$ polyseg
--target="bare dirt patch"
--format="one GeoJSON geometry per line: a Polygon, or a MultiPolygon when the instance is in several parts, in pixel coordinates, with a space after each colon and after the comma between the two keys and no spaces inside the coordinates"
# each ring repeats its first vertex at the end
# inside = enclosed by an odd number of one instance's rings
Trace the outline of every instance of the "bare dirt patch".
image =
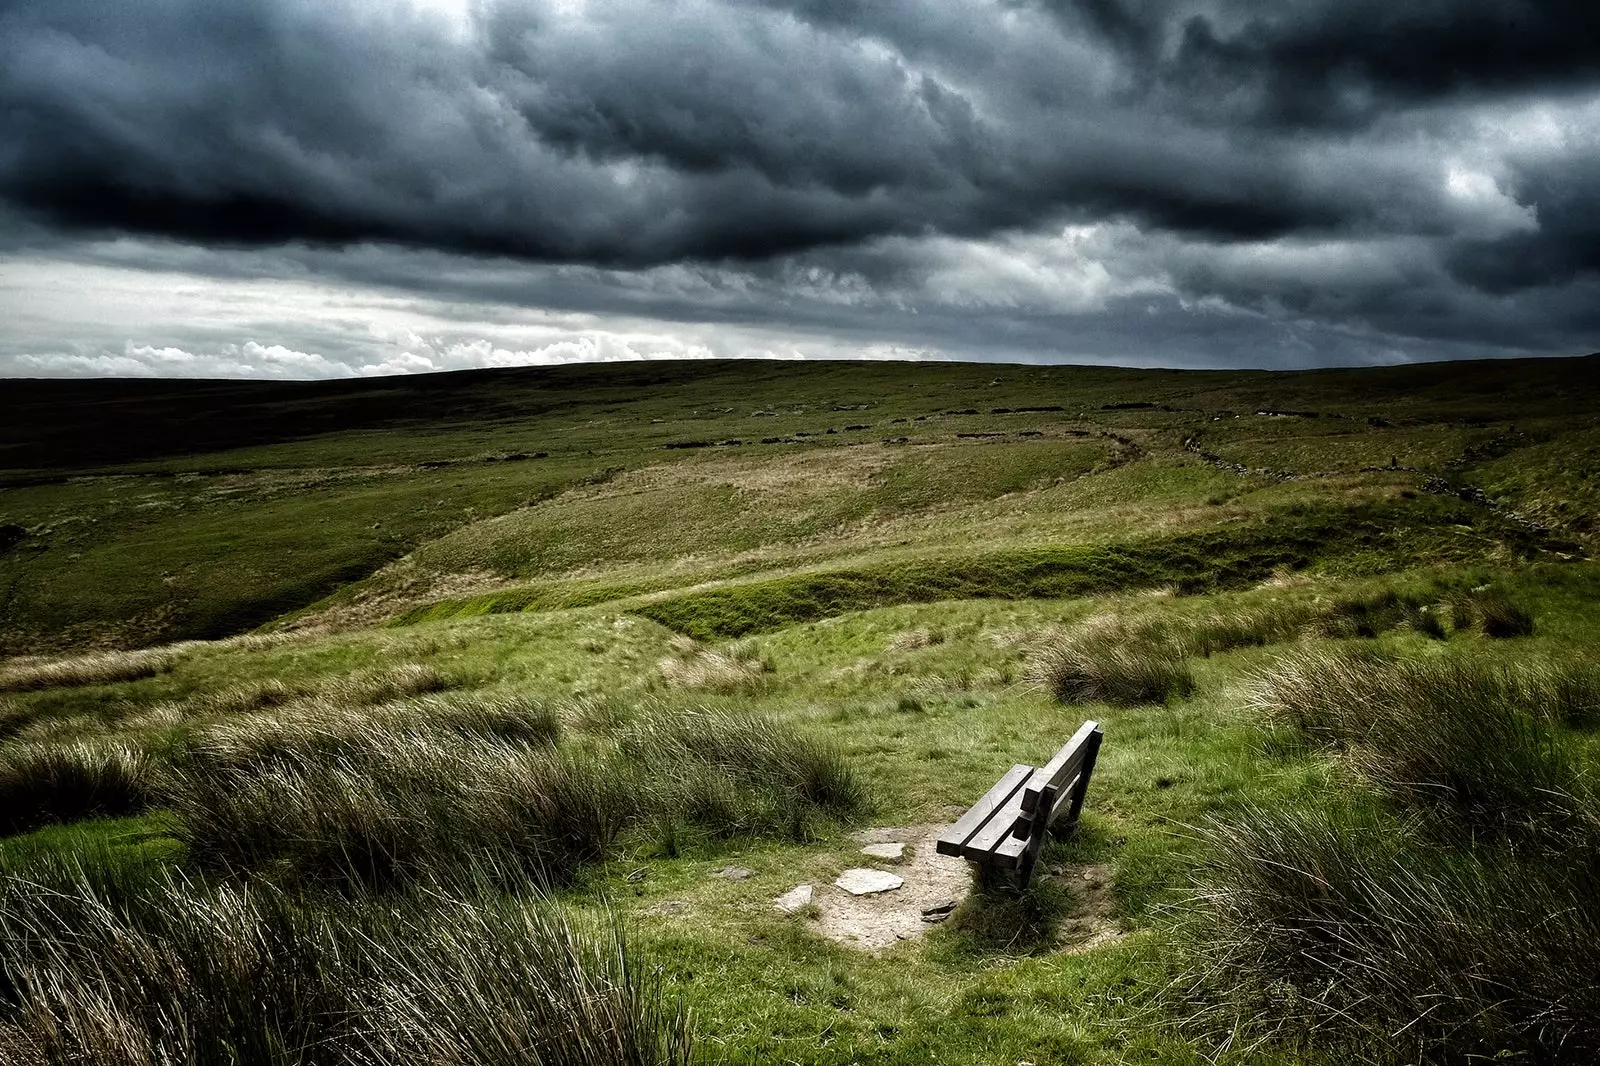
{"type": "MultiPolygon", "coordinates": [[[[948,823],[867,829],[853,835],[858,846],[905,843],[905,857],[899,861],[858,852],[852,859],[853,866],[890,872],[904,880],[900,888],[855,896],[831,882],[814,883],[809,903],[814,910],[816,931],[829,938],[859,950],[876,951],[919,937],[949,917],[972,894],[972,877],[966,861],[937,854],[936,840],[948,823]]],[[[1052,922],[1047,952],[1079,954],[1114,943],[1126,935],[1115,918],[1115,902],[1112,891],[1112,867],[1108,864],[1040,866],[1035,876],[1035,884],[1046,882],[1070,895],[1070,906],[1052,922]]]]}
{"type": "Polygon", "coordinates": [[[868,829],[854,835],[859,845],[902,842],[907,845],[905,857],[898,862],[861,854],[856,865],[886,870],[904,879],[904,884],[895,890],[856,897],[830,883],[816,886],[813,902],[820,913],[817,929],[831,939],[865,950],[877,950],[922,936],[934,924],[924,920],[924,912],[960,903],[972,887],[966,861],[937,854],[936,841],[947,823],[909,827],[868,829]]]}
{"type": "Polygon", "coordinates": [[[1112,867],[1108,864],[1093,864],[1082,866],[1057,866],[1041,872],[1044,880],[1052,882],[1070,892],[1073,898],[1072,908],[1056,927],[1054,940],[1057,952],[1067,954],[1080,954],[1121,940],[1126,934],[1114,918],[1115,904],[1112,892],[1112,867]]]}

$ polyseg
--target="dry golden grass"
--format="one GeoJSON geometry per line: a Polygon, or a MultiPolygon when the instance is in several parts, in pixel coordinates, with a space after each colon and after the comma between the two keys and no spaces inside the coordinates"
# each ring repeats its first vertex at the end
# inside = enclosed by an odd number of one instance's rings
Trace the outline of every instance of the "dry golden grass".
{"type": "Polygon", "coordinates": [[[188,650],[176,645],[131,651],[105,651],[67,658],[15,660],[0,668],[0,692],[36,691],[52,688],[118,683],[150,677],[170,671],[188,650]]]}
{"type": "Polygon", "coordinates": [[[753,692],[763,687],[772,665],[762,659],[751,644],[737,643],[718,648],[707,648],[687,637],[680,636],[671,641],[672,654],[659,661],[658,670],[670,686],[729,694],[753,692]]]}

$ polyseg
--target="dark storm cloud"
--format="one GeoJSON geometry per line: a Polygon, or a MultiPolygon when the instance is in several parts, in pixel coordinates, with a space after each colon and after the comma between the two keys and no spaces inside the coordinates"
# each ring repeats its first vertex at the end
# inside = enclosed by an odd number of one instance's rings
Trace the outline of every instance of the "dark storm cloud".
{"type": "Polygon", "coordinates": [[[1306,0],[1278,4],[1247,0],[1043,0],[1066,25],[1091,32],[1123,55],[1146,91],[1159,87],[1197,112],[1300,126],[1362,124],[1397,105],[1491,93],[1549,90],[1592,83],[1600,73],[1600,54],[1591,44],[1600,37],[1600,7],[1586,0],[1306,0]]]}
{"type": "MultiPolygon", "coordinates": [[[[744,327],[765,324],[970,354],[1135,356],[1161,345],[1190,361],[1241,358],[1289,330],[1302,338],[1265,362],[1293,362],[1302,341],[1335,362],[1429,353],[1592,349],[1600,312],[1600,6],[1568,0],[732,0],[479,3],[466,24],[431,9],[357,0],[0,0],[0,254],[77,256],[100,238],[135,235],[133,257],[154,272],[177,260],[205,276],[357,283],[461,302],[460,316],[488,316],[490,303],[744,327]]],[[[330,351],[353,341],[300,339],[330,351]]]]}
{"type": "Polygon", "coordinates": [[[0,77],[0,195],[66,228],[159,233],[202,242],[387,241],[552,260],[641,264],[687,258],[759,258],[892,233],[982,234],[1065,219],[1118,215],[1177,230],[1249,238],[1307,231],[1447,231],[1456,221],[1439,195],[1436,164],[1379,135],[1359,144],[1250,125],[1260,113],[1313,125],[1355,107],[1370,119],[1390,99],[1529,86],[1537,69],[1554,82],[1594,75],[1588,7],[1489,3],[1284,3],[1247,20],[1263,4],[1082,1],[1042,10],[896,0],[871,5],[595,4],[582,17],[536,4],[487,5],[473,32],[457,36],[423,15],[299,0],[161,0],[122,6],[91,0],[19,0],[0,16],[9,56],[0,77]]]}

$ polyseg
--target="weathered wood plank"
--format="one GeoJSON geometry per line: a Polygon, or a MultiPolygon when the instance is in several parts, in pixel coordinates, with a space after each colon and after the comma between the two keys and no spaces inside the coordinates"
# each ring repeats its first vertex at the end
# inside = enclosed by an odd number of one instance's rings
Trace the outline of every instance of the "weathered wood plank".
{"type": "Polygon", "coordinates": [[[1014,826],[1022,816],[1022,791],[1019,786],[1003,805],[999,807],[982,828],[963,846],[962,854],[969,858],[984,859],[990,857],[997,847],[1011,837],[1014,826]]]}
{"type": "Polygon", "coordinates": [[[936,846],[937,853],[961,857],[968,841],[985,826],[999,809],[1015,796],[1028,780],[1035,768],[1017,763],[952,826],[941,835],[936,846]]]}
{"type": "Polygon", "coordinates": [[[1046,787],[1060,788],[1066,781],[1077,774],[1090,744],[1090,738],[1099,731],[1098,722],[1091,720],[1085,722],[1051,760],[1033,774],[1029,781],[1023,803],[1024,809],[1031,812],[1036,806],[1039,796],[1046,787]]]}

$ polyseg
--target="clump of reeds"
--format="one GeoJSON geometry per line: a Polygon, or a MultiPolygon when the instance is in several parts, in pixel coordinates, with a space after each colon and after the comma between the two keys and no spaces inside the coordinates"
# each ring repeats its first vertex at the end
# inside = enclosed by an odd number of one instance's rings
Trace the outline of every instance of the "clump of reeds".
{"type": "Polygon", "coordinates": [[[36,691],[50,688],[118,683],[150,677],[171,671],[184,654],[184,649],[169,646],[127,651],[105,651],[59,659],[33,659],[14,661],[0,666],[0,692],[36,691]]]}
{"type": "Polygon", "coordinates": [[[1033,659],[1032,676],[1063,703],[1102,702],[1125,706],[1158,703],[1190,695],[1196,686],[1182,643],[1167,629],[1159,624],[1131,625],[1115,619],[1094,620],[1073,630],[1045,637],[1033,659]]]}
{"type": "Polygon", "coordinates": [[[374,907],[358,898],[309,896],[269,886],[213,888],[170,874],[109,875],[68,869],[0,873],[0,1061],[27,1066],[52,1063],[107,1066],[245,1062],[262,1066],[402,1066],[420,1062],[515,1066],[531,1062],[576,1066],[610,1063],[684,1064],[693,1056],[693,1034],[686,1013],[663,994],[659,979],[612,918],[575,920],[550,903],[437,884],[374,907]]]}
{"type": "Polygon", "coordinates": [[[1276,812],[1251,808],[1210,827],[1211,857],[1191,908],[1190,963],[1181,988],[1202,1006],[1195,1019],[1224,1039],[1274,1039],[1296,1046],[1309,1039],[1326,1050],[1342,1049],[1362,1061],[1387,1063],[1456,1062],[1507,1058],[1544,1062],[1589,1062],[1600,1052],[1600,869],[1592,855],[1578,862],[1531,860],[1513,850],[1446,847],[1391,819],[1347,812],[1276,812]]]}
{"type": "Polygon", "coordinates": [[[1591,1061],[1600,1048],[1600,801],[1569,723],[1592,723],[1600,690],[1600,671],[1589,665],[1540,661],[1507,665],[1482,658],[1442,657],[1402,659],[1346,649],[1333,653],[1299,650],[1253,679],[1250,700],[1275,725],[1326,747],[1355,773],[1348,804],[1318,811],[1242,811],[1208,829],[1212,852],[1194,908],[1188,987],[1223,1031],[1321,1043],[1375,1062],[1458,1062],[1507,1056],[1540,1062],[1591,1061]],[[1376,786],[1375,798],[1362,808],[1363,782],[1376,786]]]}
{"type": "Polygon", "coordinates": [[[677,818],[718,833],[785,831],[797,837],[806,835],[812,815],[847,818],[866,811],[870,804],[866,788],[839,749],[762,714],[707,709],[659,710],[642,716],[624,731],[619,741],[622,753],[643,768],[650,783],[654,818],[677,818]]]}
{"type": "Polygon", "coordinates": [[[13,743],[0,750],[0,836],[31,831],[47,824],[71,822],[99,816],[119,816],[143,810],[152,805],[157,792],[152,761],[144,752],[126,745],[111,743],[40,744],[13,743]]]}
{"type": "Polygon", "coordinates": [[[672,653],[659,662],[658,667],[662,676],[669,685],[727,694],[749,692],[761,689],[772,670],[771,663],[763,659],[754,645],[747,642],[738,642],[718,648],[708,648],[687,637],[678,636],[670,644],[672,653]]]}
{"type": "Polygon", "coordinates": [[[634,815],[638,791],[625,767],[596,753],[520,743],[380,733],[357,748],[331,751],[310,746],[289,749],[273,758],[242,764],[202,760],[174,775],[167,797],[178,818],[177,832],[196,862],[234,872],[275,871],[303,880],[387,886],[428,879],[449,880],[476,862],[490,862],[540,883],[563,882],[584,863],[602,859],[634,815]]]}
{"type": "Polygon", "coordinates": [[[1600,703],[1600,669],[1588,665],[1539,662],[1513,666],[1476,658],[1434,657],[1393,661],[1375,655],[1330,654],[1304,650],[1289,655],[1251,681],[1248,700],[1274,724],[1295,729],[1317,742],[1339,747],[1359,771],[1399,801],[1476,830],[1534,828],[1544,832],[1558,825],[1600,837],[1600,805],[1586,779],[1578,748],[1564,724],[1593,721],[1600,703]]]}

